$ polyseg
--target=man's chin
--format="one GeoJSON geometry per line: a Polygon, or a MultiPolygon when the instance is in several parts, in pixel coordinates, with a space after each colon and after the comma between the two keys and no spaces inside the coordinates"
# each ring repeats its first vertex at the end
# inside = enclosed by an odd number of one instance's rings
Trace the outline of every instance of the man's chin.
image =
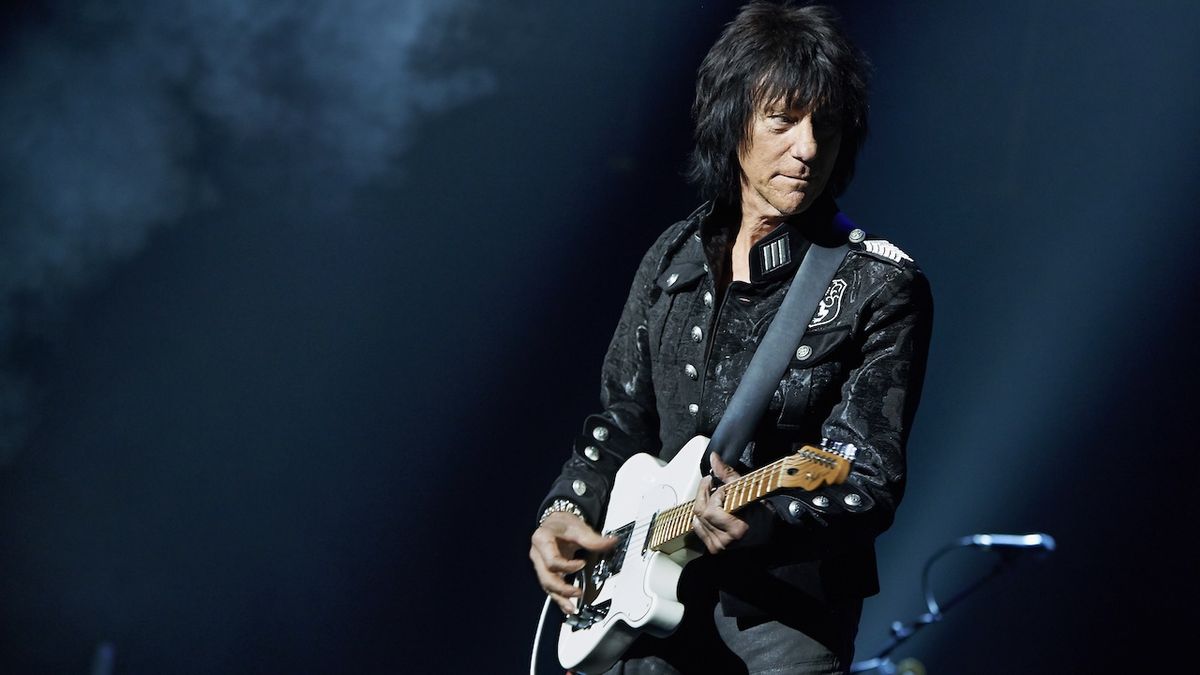
{"type": "Polygon", "coordinates": [[[757,196],[756,202],[758,206],[754,209],[772,217],[789,218],[805,211],[811,204],[813,200],[808,199],[805,192],[760,191],[757,196]],[[768,207],[774,214],[767,211],[768,207]]]}
{"type": "Polygon", "coordinates": [[[790,200],[774,205],[782,217],[792,217],[802,213],[811,205],[811,200],[806,200],[803,197],[797,200],[790,200]]]}

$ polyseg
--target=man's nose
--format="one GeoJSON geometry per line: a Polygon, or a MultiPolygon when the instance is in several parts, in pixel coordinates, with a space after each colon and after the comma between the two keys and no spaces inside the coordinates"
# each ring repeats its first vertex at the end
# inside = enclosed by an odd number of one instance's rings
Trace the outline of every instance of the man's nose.
{"type": "Polygon", "coordinates": [[[792,135],[790,152],[794,158],[806,163],[813,161],[818,151],[818,144],[815,136],[811,113],[802,119],[791,129],[792,135]]]}

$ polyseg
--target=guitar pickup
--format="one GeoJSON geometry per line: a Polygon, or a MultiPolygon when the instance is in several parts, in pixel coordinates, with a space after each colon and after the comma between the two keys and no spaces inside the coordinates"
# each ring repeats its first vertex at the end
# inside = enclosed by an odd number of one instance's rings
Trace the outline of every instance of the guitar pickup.
{"type": "Polygon", "coordinates": [[[603,619],[607,616],[612,600],[607,600],[595,605],[583,605],[577,613],[566,616],[565,623],[571,627],[572,631],[585,630],[603,619]]]}
{"type": "Polygon", "coordinates": [[[598,583],[602,583],[607,578],[620,572],[628,549],[629,541],[633,531],[635,523],[631,522],[615,530],[605,533],[609,536],[617,537],[618,541],[611,553],[606,555],[597,562],[593,575],[598,583]]]}

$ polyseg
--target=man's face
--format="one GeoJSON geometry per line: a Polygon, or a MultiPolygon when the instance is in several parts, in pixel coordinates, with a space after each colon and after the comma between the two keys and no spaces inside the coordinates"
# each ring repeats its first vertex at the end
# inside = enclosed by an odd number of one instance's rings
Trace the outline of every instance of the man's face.
{"type": "Polygon", "coordinates": [[[748,135],[739,152],[741,171],[742,214],[768,218],[797,215],[807,209],[824,190],[836,161],[841,139],[841,124],[820,112],[787,107],[781,100],[763,104],[755,113],[748,135]]]}

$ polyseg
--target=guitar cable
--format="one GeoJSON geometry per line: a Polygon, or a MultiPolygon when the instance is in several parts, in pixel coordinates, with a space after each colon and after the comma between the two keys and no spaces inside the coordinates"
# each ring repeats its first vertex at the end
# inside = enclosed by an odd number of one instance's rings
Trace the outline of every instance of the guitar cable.
{"type": "Polygon", "coordinates": [[[533,642],[530,665],[530,675],[536,675],[536,666],[538,651],[546,617],[548,613],[551,601],[550,597],[548,594],[542,608],[533,642]]]}

